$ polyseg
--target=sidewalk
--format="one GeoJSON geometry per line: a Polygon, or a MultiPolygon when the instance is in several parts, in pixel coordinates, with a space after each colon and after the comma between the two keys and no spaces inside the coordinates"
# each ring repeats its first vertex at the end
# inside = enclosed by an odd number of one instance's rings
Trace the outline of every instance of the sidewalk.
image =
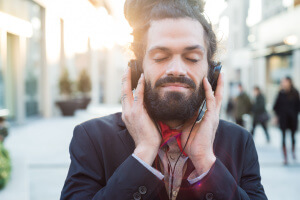
{"type": "MultiPolygon", "coordinates": [[[[0,192],[0,200],[58,200],[68,169],[70,160],[68,149],[69,145],[75,125],[92,118],[102,116],[122,110],[120,106],[103,106],[90,108],[88,112],[82,111],[78,111],[75,117],[60,117],[49,119],[39,119],[22,126],[11,128],[10,134],[5,143],[11,155],[13,164],[12,176],[10,181],[6,188],[0,192]]],[[[287,167],[282,165],[282,157],[280,147],[280,132],[275,128],[270,128],[271,144],[266,144],[265,138],[261,128],[257,127],[255,136],[255,140],[259,156],[261,167],[262,181],[269,199],[274,200],[284,199],[291,200],[297,200],[300,189],[300,162],[293,162],[287,167]]],[[[300,138],[300,133],[297,134],[298,148],[297,156],[300,156],[300,150],[299,146],[300,138]]],[[[290,138],[287,137],[288,146],[290,146],[290,138]]]]}
{"type": "Polygon", "coordinates": [[[257,149],[261,168],[262,184],[264,185],[265,191],[267,195],[270,200],[295,200],[299,199],[300,189],[300,148],[299,144],[300,140],[300,135],[299,130],[296,136],[297,154],[297,161],[293,161],[291,153],[291,137],[289,132],[286,137],[286,142],[288,150],[288,156],[289,162],[288,166],[283,166],[283,155],[281,149],[281,133],[279,129],[275,127],[269,127],[271,141],[270,145],[266,143],[266,139],[262,128],[258,127],[255,133],[254,140],[256,144],[257,149]]]}
{"type": "Polygon", "coordinates": [[[112,105],[112,106],[105,105],[91,108],[87,111],[77,111],[75,117],[60,117],[48,119],[38,119],[25,125],[15,127],[11,127],[9,135],[4,144],[9,151],[12,159],[12,175],[10,181],[4,190],[0,191],[0,200],[59,200],[61,190],[68,171],[69,163],[69,146],[72,136],[74,127],[78,124],[90,119],[106,115],[110,113],[121,111],[121,107],[112,105]]]}

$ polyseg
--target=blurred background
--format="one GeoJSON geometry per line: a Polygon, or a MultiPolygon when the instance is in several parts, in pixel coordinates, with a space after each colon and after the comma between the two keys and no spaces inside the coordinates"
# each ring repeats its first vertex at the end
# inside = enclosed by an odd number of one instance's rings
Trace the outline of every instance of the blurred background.
{"type": "MultiPolygon", "coordinates": [[[[74,126],[89,119],[120,111],[121,77],[132,54],[128,48],[132,40],[131,29],[123,15],[124,0],[0,0],[0,189],[0,200],[51,200],[58,199],[65,179],[70,161],[68,149],[74,126]]],[[[236,99],[240,92],[238,86],[240,82],[253,103],[255,99],[252,90],[254,86],[259,86],[266,100],[266,108],[269,114],[268,128],[271,142],[266,141],[262,128],[258,125],[254,138],[257,148],[261,166],[262,181],[269,199],[298,199],[300,188],[300,162],[292,158],[290,136],[287,134],[287,142],[289,165],[283,165],[283,156],[281,150],[281,134],[276,124],[273,109],[274,102],[280,88],[280,81],[287,76],[292,78],[296,89],[300,90],[300,0],[207,0],[205,14],[211,21],[217,34],[219,43],[219,51],[216,59],[222,62],[225,76],[225,88],[223,108],[221,118],[234,122],[234,118],[229,107],[229,99],[236,99]]],[[[253,120],[251,113],[245,113],[242,118],[246,129],[251,130],[253,120]]],[[[300,155],[299,144],[295,154],[300,155]]],[[[299,133],[296,133],[296,140],[300,141],[299,133]]]]}

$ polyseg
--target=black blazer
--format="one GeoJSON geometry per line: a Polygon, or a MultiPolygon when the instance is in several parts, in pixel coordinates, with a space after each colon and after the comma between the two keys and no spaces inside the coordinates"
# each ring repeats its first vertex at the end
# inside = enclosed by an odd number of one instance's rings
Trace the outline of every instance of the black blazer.
{"type": "MultiPolygon", "coordinates": [[[[164,182],[160,180],[134,158],[132,156],[135,147],[134,142],[127,130],[121,118],[121,112],[108,116],[91,120],[75,127],[73,137],[70,146],[70,152],[71,162],[69,170],[61,195],[61,200],[123,200],[140,199],[149,200],[168,199],[165,187],[164,182]]],[[[244,129],[234,124],[220,120],[214,143],[214,150],[217,160],[207,175],[200,181],[191,186],[187,180],[188,175],[195,169],[192,162],[188,159],[188,166],[182,182],[181,187],[177,196],[177,200],[200,200],[204,199],[211,200],[249,199],[262,200],[267,199],[261,181],[258,159],[256,150],[251,135],[244,129]]]]}

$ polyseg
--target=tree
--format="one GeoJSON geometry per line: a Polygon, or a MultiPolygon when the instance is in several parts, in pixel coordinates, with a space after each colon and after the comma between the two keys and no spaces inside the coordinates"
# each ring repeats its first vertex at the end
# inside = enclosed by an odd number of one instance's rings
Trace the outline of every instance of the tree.
{"type": "Polygon", "coordinates": [[[87,96],[87,92],[88,94],[91,90],[91,83],[90,76],[88,74],[86,69],[83,69],[80,74],[79,77],[77,88],[79,92],[80,92],[85,96],[87,96]]]}

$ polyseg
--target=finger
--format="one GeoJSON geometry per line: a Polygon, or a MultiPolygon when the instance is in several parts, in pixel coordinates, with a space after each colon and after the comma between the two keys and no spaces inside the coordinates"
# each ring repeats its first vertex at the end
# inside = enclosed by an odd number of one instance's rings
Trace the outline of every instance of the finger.
{"type": "Polygon", "coordinates": [[[134,96],[134,102],[137,102],[139,104],[143,104],[144,98],[144,91],[145,83],[144,74],[141,74],[141,78],[140,76],[138,83],[134,96]]]}
{"type": "Polygon", "coordinates": [[[221,108],[223,96],[224,86],[224,74],[222,73],[220,73],[217,84],[216,90],[214,94],[215,98],[216,107],[219,114],[221,108]]]}
{"type": "Polygon", "coordinates": [[[122,78],[122,97],[121,95],[122,108],[123,110],[127,108],[126,107],[132,103],[133,99],[131,87],[131,69],[132,68],[128,67],[125,72],[122,78]]]}
{"type": "Polygon", "coordinates": [[[215,98],[213,93],[212,88],[209,82],[208,81],[207,77],[204,77],[203,82],[204,89],[205,93],[206,101],[207,110],[210,111],[215,109],[215,98]]]}

